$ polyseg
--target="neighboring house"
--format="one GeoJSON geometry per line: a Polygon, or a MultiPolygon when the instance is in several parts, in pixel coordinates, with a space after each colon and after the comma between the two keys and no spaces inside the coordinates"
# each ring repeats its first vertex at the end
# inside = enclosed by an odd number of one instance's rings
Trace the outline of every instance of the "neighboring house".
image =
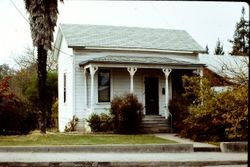
{"type": "Polygon", "coordinates": [[[58,77],[59,99],[59,130],[62,131],[75,114],[81,121],[79,128],[87,130],[85,119],[92,113],[108,112],[111,100],[116,96],[122,95],[125,93],[135,93],[140,101],[144,104],[144,115],[162,115],[167,119],[170,115],[167,107],[170,99],[181,92],[182,88],[181,75],[192,75],[198,70],[201,75],[204,64],[199,62],[198,54],[206,52],[186,31],[178,30],[126,27],[110,26],[90,25],[60,24],[55,45],[54,55],[58,61],[58,77]]]}
{"type": "Polygon", "coordinates": [[[214,55],[200,54],[199,56],[200,62],[206,64],[206,66],[203,71],[205,77],[209,79],[211,83],[211,84],[215,91],[220,92],[226,90],[232,86],[232,85],[237,83],[238,82],[244,82],[244,80],[248,80],[249,62],[249,57],[247,56],[242,56],[222,55],[214,55]]]}

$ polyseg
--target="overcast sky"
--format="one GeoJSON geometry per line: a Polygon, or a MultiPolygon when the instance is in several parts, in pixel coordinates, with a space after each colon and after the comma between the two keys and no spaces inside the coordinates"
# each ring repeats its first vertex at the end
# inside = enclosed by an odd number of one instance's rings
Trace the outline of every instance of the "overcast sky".
{"type": "MultiPolygon", "coordinates": [[[[242,2],[223,2],[181,1],[125,1],[97,1],[65,0],[64,4],[59,3],[59,10],[60,14],[58,18],[58,23],[92,24],[101,25],[133,26],[140,27],[164,28],[169,29],[182,29],[187,31],[202,47],[209,46],[210,54],[214,50],[217,39],[219,38],[223,45],[226,53],[228,53],[231,49],[231,45],[228,41],[228,39],[232,39],[235,29],[236,22],[240,21],[241,13],[241,9],[244,5],[248,20],[249,16],[249,8],[247,4],[242,2]]],[[[25,53],[24,52],[26,47],[32,47],[32,43],[30,35],[30,31],[28,21],[28,15],[24,8],[23,0],[0,0],[0,20],[1,24],[0,29],[0,64],[7,63],[14,67],[13,58],[14,58],[25,53]],[[12,2],[15,4],[18,9],[16,9],[12,2]]]]}

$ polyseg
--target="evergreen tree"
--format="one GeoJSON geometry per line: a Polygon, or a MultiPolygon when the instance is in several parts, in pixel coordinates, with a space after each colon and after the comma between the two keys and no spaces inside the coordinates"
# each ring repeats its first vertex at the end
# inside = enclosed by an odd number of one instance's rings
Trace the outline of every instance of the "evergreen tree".
{"type": "Polygon", "coordinates": [[[232,51],[228,54],[235,55],[248,56],[249,54],[249,22],[245,17],[245,9],[246,8],[242,7],[242,12],[241,10],[242,15],[240,19],[240,22],[236,23],[236,29],[233,38],[233,40],[229,40],[230,43],[232,43],[232,51]]]}
{"type": "Polygon", "coordinates": [[[223,45],[221,43],[219,39],[219,37],[216,43],[216,46],[214,52],[215,55],[224,55],[223,45]]]}

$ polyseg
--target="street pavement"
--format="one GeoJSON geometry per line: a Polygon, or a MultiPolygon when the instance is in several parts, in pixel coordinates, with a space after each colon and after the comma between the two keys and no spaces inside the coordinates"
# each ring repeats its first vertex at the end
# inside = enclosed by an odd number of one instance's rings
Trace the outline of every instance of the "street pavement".
{"type": "Polygon", "coordinates": [[[42,153],[34,152],[18,152],[20,153],[14,152],[0,152],[0,162],[56,162],[61,161],[59,162],[76,161],[90,161],[109,162],[113,161],[120,162],[124,161],[128,162],[141,161],[145,161],[149,162],[154,161],[177,161],[181,162],[202,161],[247,161],[247,153],[232,153],[210,152],[203,152],[181,153],[111,153],[113,152],[105,153],[88,153],[84,152],[80,153],[71,152],[67,153],[49,152],[42,153]]]}

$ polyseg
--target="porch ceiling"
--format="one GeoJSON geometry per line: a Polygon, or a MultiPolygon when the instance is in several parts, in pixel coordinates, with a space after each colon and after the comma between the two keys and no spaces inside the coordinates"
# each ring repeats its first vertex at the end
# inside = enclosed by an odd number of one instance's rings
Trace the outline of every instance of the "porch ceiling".
{"type": "Polygon", "coordinates": [[[114,65],[116,65],[115,67],[119,66],[120,65],[130,65],[136,66],[138,65],[146,67],[152,66],[168,66],[191,67],[203,67],[206,65],[204,64],[179,60],[174,59],[165,57],[152,57],[132,56],[114,56],[109,55],[107,56],[106,56],[95,58],[81,62],[80,65],[81,66],[86,66],[91,64],[106,65],[104,66],[110,65],[110,67],[114,67],[114,65]]]}

